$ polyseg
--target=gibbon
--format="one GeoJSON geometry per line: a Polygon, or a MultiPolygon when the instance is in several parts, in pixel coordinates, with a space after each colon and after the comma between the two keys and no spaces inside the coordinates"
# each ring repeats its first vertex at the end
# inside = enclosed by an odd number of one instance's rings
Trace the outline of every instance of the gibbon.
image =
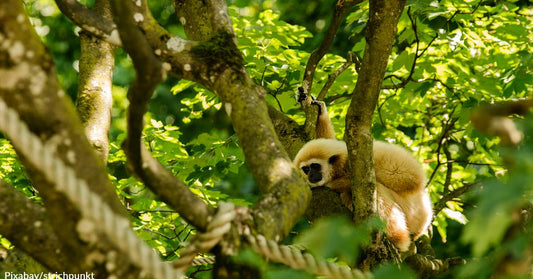
{"type": "MultiPolygon", "coordinates": [[[[425,190],[425,176],[420,164],[407,150],[399,146],[379,141],[373,141],[373,153],[376,183],[378,214],[386,223],[385,232],[389,240],[402,252],[409,250],[412,238],[416,239],[428,229],[432,218],[432,208],[429,196],[425,190]]],[[[322,102],[312,101],[319,106],[319,113],[317,121],[317,139],[310,141],[303,146],[294,158],[294,164],[307,179],[311,187],[326,186],[339,193],[344,205],[353,211],[353,205],[351,194],[347,147],[345,142],[335,139],[335,135],[331,121],[328,116],[325,104],[322,102]]]]}

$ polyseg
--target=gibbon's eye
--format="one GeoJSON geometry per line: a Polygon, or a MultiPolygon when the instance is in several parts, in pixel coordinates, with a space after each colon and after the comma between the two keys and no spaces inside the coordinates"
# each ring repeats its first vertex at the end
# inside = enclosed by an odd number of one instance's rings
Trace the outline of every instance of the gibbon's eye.
{"type": "Polygon", "coordinates": [[[310,166],[311,170],[316,171],[321,171],[321,167],[322,167],[320,164],[316,163],[312,163],[310,166]]]}
{"type": "Polygon", "coordinates": [[[329,164],[334,164],[339,158],[339,156],[338,155],[335,155],[331,156],[328,160],[329,164]]]}
{"type": "Polygon", "coordinates": [[[301,167],[302,171],[306,174],[308,174],[310,170],[310,167],[308,166],[305,166],[301,167]]]}

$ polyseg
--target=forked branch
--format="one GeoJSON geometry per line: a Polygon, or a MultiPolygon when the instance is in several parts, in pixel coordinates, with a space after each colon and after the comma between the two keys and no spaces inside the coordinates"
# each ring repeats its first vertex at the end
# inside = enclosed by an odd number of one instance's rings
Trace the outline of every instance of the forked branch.
{"type": "Polygon", "coordinates": [[[149,101],[157,85],[164,77],[162,65],[155,55],[147,39],[134,21],[132,2],[117,0],[112,2],[113,12],[125,49],[131,57],[136,71],[136,77],[128,92],[128,98],[130,102],[128,109],[128,137],[125,143],[125,152],[128,158],[128,164],[133,172],[156,194],[170,206],[177,210],[184,218],[188,222],[200,230],[205,230],[208,218],[215,211],[193,194],[188,187],[160,164],[147,150],[142,140],[143,118],[147,110],[149,101]]]}

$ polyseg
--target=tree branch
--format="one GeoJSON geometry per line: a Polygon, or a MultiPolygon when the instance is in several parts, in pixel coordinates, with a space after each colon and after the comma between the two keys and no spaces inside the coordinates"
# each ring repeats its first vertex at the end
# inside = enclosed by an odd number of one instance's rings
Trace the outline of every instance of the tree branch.
{"type": "Polygon", "coordinates": [[[337,77],[350,67],[353,63],[357,63],[358,59],[356,55],[350,51],[347,56],[346,58],[346,62],[342,65],[332,74],[328,74],[328,79],[321,90],[317,98],[317,100],[323,101],[325,96],[333,84],[337,77]]]}
{"type": "Polygon", "coordinates": [[[53,228],[43,207],[34,203],[14,188],[0,180],[0,234],[8,239],[18,248],[30,255],[36,260],[51,270],[61,270],[71,261],[61,249],[62,245],[53,228]]]}
{"type": "MultiPolygon", "coordinates": [[[[114,66],[114,47],[108,43],[101,40],[85,32],[80,33],[81,47],[81,54],[79,62],[79,69],[77,110],[81,120],[85,128],[85,133],[89,141],[96,150],[105,164],[109,153],[109,139],[108,137],[111,119],[112,97],[112,78],[114,66]]],[[[109,2],[106,0],[96,0],[94,10],[105,18],[111,18],[109,2]]]]}
{"type": "Polygon", "coordinates": [[[361,0],[338,0],[334,8],[333,14],[329,25],[324,38],[318,48],[312,52],[306,66],[304,73],[303,82],[302,82],[304,89],[307,93],[311,92],[315,72],[319,62],[324,56],[327,52],[333,43],[335,37],[345,17],[349,10],[359,3],[364,2],[361,0]]]}
{"type": "MultiPolygon", "coordinates": [[[[10,108],[15,109],[31,131],[42,140],[48,150],[52,150],[66,165],[73,169],[77,177],[85,181],[93,193],[98,195],[117,215],[128,216],[118,198],[114,188],[108,178],[106,169],[85,136],[84,131],[71,102],[59,85],[52,60],[29,21],[21,2],[16,0],[0,1],[0,10],[10,10],[10,13],[0,13],[0,23],[4,28],[0,29],[0,34],[7,42],[0,47],[0,75],[5,78],[0,88],[0,96],[10,108]],[[15,42],[25,46],[25,52],[16,56],[11,50],[15,42]]],[[[94,255],[104,255],[117,249],[98,234],[95,243],[88,243],[80,237],[77,227],[81,217],[78,205],[73,203],[61,192],[56,189],[54,184],[46,179],[41,169],[31,164],[29,159],[18,154],[28,173],[28,174],[43,200],[47,213],[55,218],[49,219],[55,233],[60,241],[60,245],[53,251],[60,251],[63,257],[68,258],[68,263],[56,270],[74,273],[82,273],[90,270],[97,276],[107,277],[111,275],[123,278],[126,271],[133,276],[138,275],[139,269],[128,263],[128,259],[119,253],[116,259],[110,259],[105,256],[95,259],[94,255]],[[113,271],[105,270],[106,263],[111,262],[120,267],[113,271]]],[[[12,142],[15,150],[19,151],[23,142],[12,142]]]]}
{"type": "MultiPolygon", "coordinates": [[[[206,72],[208,79],[201,83],[219,96],[232,122],[245,156],[248,165],[263,194],[261,198],[256,204],[253,211],[254,218],[258,232],[272,239],[281,240],[287,235],[294,224],[304,212],[310,197],[310,190],[298,173],[276,135],[265,99],[266,93],[264,89],[256,85],[245,70],[242,56],[236,45],[235,35],[225,20],[228,16],[226,8],[219,8],[226,4],[220,0],[202,1],[206,14],[182,13],[183,21],[187,22],[208,21],[210,23],[200,23],[201,26],[219,26],[218,32],[201,32],[205,35],[211,34],[210,38],[196,36],[195,38],[203,42],[192,49],[193,57],[211,68],[206,72]],[[215,13],[223,13],[226,15],[214,16],[215,13]]],[[[188,1],[177,1],[186,5],[188,1]]]]}
{"type": "Polygon", "coordinates": [[[340,26],[348,12],[351,8],[364,1],[360,0],[338,0],[335,6],[332,17],[324,38],[318,48],[312,52],[306,65],[302,85],[303,90],[306,96],[305,99],[299,100],[306,115],[306,120],[304,125],[306,133],[309,135],[313,135],[316,128],[317,108],[311,105],[312,98],[310,96],[317,65],[327,52],[331,46],[340,26]]]}
{"type": "Polygon", "coordinates": [[[126,1],[116,0],[111,3],[115,21],[119,29],[121,39],[124,43],[125,49],[131,57],[136,71],[136,77],[128,91],[128,98],[130,102],[128,109],[128,137],[124,145],[130,169],[157,195],[170,206],[177,210],[184,218],[188,222],[200,230],[206,230],[208,218],[215,212],[198,197],[192,193],[186,184],[176,178],[153,157],[146,148],[142,140],[143,118],[147,110],[149,101],[157,84],[162,80],[164,73],[160,62],[154,54],[150,45],[143,32],[137,26],[134,20],[133,3],[126,1]]]}
{"type": "Polygon", "coordinates": [[[348,146],[352,185],[352,196],[354,200],[354,219],[357,223],[367,219],[375,213],[377,208],[375,189],[375,179],[373,161],[371,126],[372,118],[377,102],[392,46],[396,33],[398,21],[405,4],[405,0],[370,0],[369,18],[366,30],[366,46],[361,68],[352,99],[346,118],[346,128],[345,139],[348,146]]]}
{"type": "Polygon", "coordinates": [[[104,17],[99,13],[89,9],[75,0],[55,0],[56,4],[63,14],[67,16],[71,20],[78,26],[112,44],[119,46],[122,44],[118,36],[114,22],[104,17]]]}
{"type": "Polygon", "coordinates": [[[305,213],[306,218],[310,221],[313,222],[321,218],[336,215],[341,215],[352,219],[352,214],[348,208],[344,206],[341,199],[339,194],[329,188],[325,187],[313,187],[312,190],[312,198],[310,204],[305,213]]]}
{"type": "MultiPolygon", "coordinates": [[[[435,40],[439,37],[439,33],[436,33],[427,44],[424,49],[420,50],[420,42],[418,34],[418,28],[416,18],[412,15],[411,11],[411,7],[409,7],[407,13],[414,33],[416,46],[415,52],[415,56],[411,65],[408,76],[405,78],[397,76],[393,74],[388,75],[384,79],[389,79],[392,81],[393,78],[400,80],[400,84],[395,84],[388,86],[383,86],[382,89],[397,89],[405,87],[409,81],[420,82],[424,80],[414,80],[413,77],[415,71],[418,58],[422,57],[425,52],[430,48],[435,40]]],[[[469,12],[461,12],[460,10],[456,10],[446,21],[443,25],[445,28],[457,15],[464,14],[473,14],[479,7],[482,1],[479,1],[477,5],[469,12]]],[[[453,92],[448,86],[446,86],[449,90],[453,92]]],[[[445,85],[444,83],[439,81],[441,84],[445,85]]]]}
{"type": "Polygon", "coordinates": [[[294,158],[294,157],[304,144],[309,140],[302,127],[296,123],[293,119],[289,117],[275,108],[269,105],[268,108],[269,115],[277,135],[281,142],[284,148],[288,153],[290,158],[294,158]]]}

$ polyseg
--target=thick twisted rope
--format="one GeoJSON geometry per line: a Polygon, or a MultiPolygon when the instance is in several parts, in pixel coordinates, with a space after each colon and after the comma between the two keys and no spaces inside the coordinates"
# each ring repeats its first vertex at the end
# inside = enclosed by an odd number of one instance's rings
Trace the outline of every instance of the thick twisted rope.
{"type": "Polygon", "coordinates": [[[17,151],[21,153],[34,165],[42,171],[47,180],[55,183],[57,190],[65,194],[74,204],[78,204],[83,217],[78,224],[79,229],[81,224],[88,225],[86,221],[100,224],[98,227],[135,265],[149,272],[154,278],[161,279],[179,278],[183,277],[182,272],[175,270],[170,263],[164,262],[158,256],[147,244],[140,240],[131,228],[129,220],[114,213],[110,207],[97,195],[91,192],[86,181],[78,178],[74,170],[66,165],[54,153],[54,148],[46,145],[28,129],[27,125],[21,120],[17,112],[9,108],[1,98],[0,101],[0,128],[11,141],[17,144],[17,151]]]}
{"type": "Polygon", "coordinates": [[[274,241],[266,239],[263,235],[258,235],[254,236],[250,235],[246,235],[246,238],[255,252],[262,255],[271,260],[282,263],[296,269],[306,270],[316,275],[325,276],[331,279],[361,279],[372,278],[372,276],[356,269],[352,270],[345,266],[340,266],[332,262],[328,262],[323,259],[316,258],[310,254],[301,251],[299,246],[291,246],[279,245],[274,241]]]}
{"type": "MultiPolygon", "coordinates": [[[[198,259],[194,259],[198,253],[210,251],[216,244],[220,242],[223,237],[231,228],[231,222],[235,217],[235,209],[233,203],[223,202],[219,202],[218,210],[211,221],[207,224],[206,232],[197,234],[191,242],[180,254],[180,258],[174,261],[173,264],[176,269],[183,271],[191,264],[204,264],[208,260],[203,261],[202,258],[198,259]]],[[[214,257],[212,262],[208,263],[214,263],[214,257]]]]}

